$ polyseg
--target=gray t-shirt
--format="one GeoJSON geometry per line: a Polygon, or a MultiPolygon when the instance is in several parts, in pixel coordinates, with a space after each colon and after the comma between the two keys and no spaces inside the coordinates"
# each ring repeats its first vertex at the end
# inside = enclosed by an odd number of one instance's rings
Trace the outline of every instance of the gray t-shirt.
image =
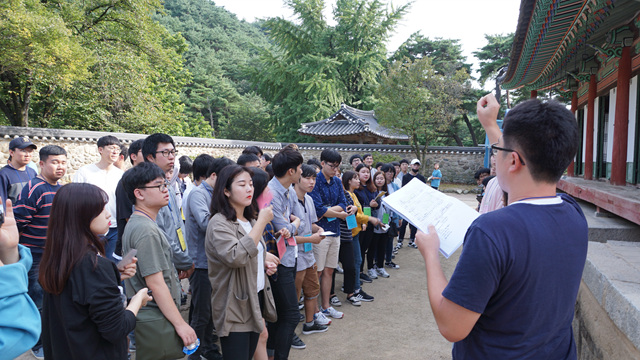
{"type": "MultiPolygon", "coordinates": [[[[126,226],[123,236],[123,254],[127,254],[132,249],[137,249],[137,270],[134,276],[125,280],[127,296],[131,297],[144,287],[148,287],[145,280],[145,277],[162,271],[162,273],[165,283],[169,289],[175,304],[179,307],[180,292],[178,278],[172,260],[172,250],[164,234],[158,227],[154,221],[138,212],[134,212],[126,226]]],[[[158,307],[154,301],[150,301],[147,306],[158,307]]]]}
{"type": "MultiPolygon", "coordinates": [[[[305,194],[304,206],[296,196],[296,205],[293,209],[293,214],[301,219],[301,223],[298,232],[298,236],[312,235],[312,224],[318,221],[313,200],[309,195],[305,194]]],[[[298,244],[298,254],[297,271],[301,271],[310,268],[316,262],[312,248],[310,243],[306,243],[304,244],[298,244]],[[307,249],[310,251],[305,251],[307,249]]]]}

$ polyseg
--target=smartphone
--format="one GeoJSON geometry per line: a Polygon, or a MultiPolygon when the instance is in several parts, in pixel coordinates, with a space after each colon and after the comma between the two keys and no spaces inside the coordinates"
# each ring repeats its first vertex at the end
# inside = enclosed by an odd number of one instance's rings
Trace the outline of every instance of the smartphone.
{"type": "Polygon", "coordinates": [[[4,224],[5,220],[4,208],[4,204],[0,204],[0,226],[2,226],[4,224]]]}
{"type": "Polygon", "coordinates": [[[152,296],[152,290],[148,290],[147,293],[148,296],[152,296]]]}
{"type": "Polygon", "coordinates": [[[137,253],[137,249],[131,249],[122,259],[122,260],[117,263],[117,267],[118,269],[122,269],[126,266],[132,263],[133,259],[137,253]]]}

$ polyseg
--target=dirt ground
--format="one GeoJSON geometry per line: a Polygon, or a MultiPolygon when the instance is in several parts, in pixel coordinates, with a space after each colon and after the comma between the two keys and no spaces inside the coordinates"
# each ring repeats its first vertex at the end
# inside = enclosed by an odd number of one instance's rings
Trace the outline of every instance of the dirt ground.
{"type": "MultiPolygon", "coordinates": [[[[450,359],[452,344],[443,338],[439,333],[428,302],[425,267],[423,260],[418,250],[406,246],[406,239],[404,245],[393,261],[400,265],[400,269],[387,269],[391,276],[375,280],[370,284],[363,284],[363,289],[369,294],[375,297],[375,301],[356,307],[346,303],[344,294],[338,290],[342,285],[342,275],[336,276],[336,289],[343,306],[335,308],[345,314],[343,319],[333,319],[328,332],[308,335],[301,334],[302,322],[295,331],[307,345],[306,350],[291,349],[290,359],[294,360],[363,358],[368,359],[400,359],[404,360],[421,359],[450,359]]],[[[460,254],[459,250],[448,259],[441,256],[441,262],[445,275],[449,278],[457,263],[460,254]]],[[[458,195],[453,195],[474,208],[477,204],[474,194],[458,195]]]]}
{"type": "MultiPolygon", "coordinates": [[[[343,281],[342,275],[336,275],[336,289],[343,306],[335,308],[345,314],[343,319],[333,319],[328,332],[308,335],[301,334],[302,322],[295,331],[307,345],[306,349],[291,349],[290,360],[309,360],[321,359],[332,360],[358,358],[377,360],[390,359],[410,360],[417,359],[439,360],[451,358],[451,343],[444,339],[439,333],[428,302],[425,267],[419,250],[407,247],[405,242],[405,246],[399,252],[394,260],[401,269],[386,269],[391,276],[387,278],[380,278],[369,284],[363,284],[363,289],[369,294],[375,297],[375,301],[367,303],[363,302],[359,308],[346,303],[345,294],[339,291],[343,281]]],[[[448,259],[441,256],[441,262],[445,275],[448,279],[455,268],[460,254],[459,250],[448,259]]],[[[448,194],[475,208],[477,204],[474,194],[448,194]]],[[[35,360],[30,351],[15,359],[20,360],[35,360]]]]}

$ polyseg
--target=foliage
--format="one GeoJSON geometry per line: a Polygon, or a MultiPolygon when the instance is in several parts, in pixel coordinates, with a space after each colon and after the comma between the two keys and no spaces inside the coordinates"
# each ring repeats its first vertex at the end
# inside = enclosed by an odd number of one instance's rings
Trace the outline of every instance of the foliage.
{"type": "Polygon", "coordinates": [[[254,93],[250,93],[242,96],[241,101],[232,105],[231,111],[233,118],[221,118],[220,123],[220,135],[222,138],[242,140],[254,140],[258,139],[268,142],[275,140],[273,128],[267,105],[261,97],[254,93]]]}
{"type": "Polygon", "coordinates": [[[458,39],[445,39],[437,37],[432,40],[423,36],[419,31],[412,34],[396,51],[389,59],[391,61],[401,61],[405,58],[413,61],[427,57],[431,57],[434,68],[439,72],[443,73],[451,70],[452,66],[456,71],[465,68],[469,74],[471,70],[471,64],[465,63],[466,58],[462,53],[462,49],[458,39]]]}
{"type": "Polygon", "coordinates": [[[513,43],[514,35],[513,33],[505,34],[491,35],[485,34],[485,38],[488,43],[477,51],[473,52],[474,56],[480,61],[480,72],[479,83],[483,86],[488,79],[495,79],[495,86],[496,98],[501,102],[501,91],[500,84],[503,78],[506,74],[507,69],[510,59],[510,55],[513,43]]]}
{"type": "Polygon", "coordinates": [[[29,125],[29,110],[34,112],[32,125],[45,127],[74,128],[108,131],[132,131],[146,133],[154,131],[163,131],[178,135],[196,134],[207,135],[201,121],[185,116],[179,95],[182,88],[190,79],[190,74],[183,67],[181,54],[187,49],[183,38],[170,34],[150,17],[162,7],[158,0],[137,0],[119,1],[113,0],[55,1],[11,0],[10,10],[21,13],[26,20],[12,28],[4,25],[18,18],[6,8],[2,7],[3,55],[18,44],[16,35],[42,32],[50,38],[50,23],[60,27],[60,41],[51,43],[51,48],[64,49],[64,42],[76,52],[67,51],[66,56],[48,57],[46,52],[34,52],[31,59],[22,59],[13,69],[2,72],[2,77],[13,76],[20,79],[9,86],[5,80],[0,89],[0,100],[4,100],[12,94],[25,94],[18,106],[22,112],[20,119],[14,116],[15,112],[2,110],[13,125],[29,125]],[[60,75],[56,78],[37,76],[39,65],[48,61],[47,69],[60,75]]]}
{"type": "Polygon", "coordinates": [[[426,57],[412,61],[406,59],[394,62],[385,73],[381,75],[380,85],[376,94],[379,101],[376,107],[376,114],[381,124],[408,135],[410,139],[410,144],[417,158],[424,160],[426,147],[433,144],[440,137],[452,137],[461,146],[458,132],[463,94],[468,90],[468,82],[469,76],[464,69],[446,73],[438,73],[432,63],[431,58],[426,57]]]}
{"type": "MultiPolygon", "coordinates": [[[[179,34],[184,37],[189,46],[184,55],[186,66],[193,75],[190,82],[185,85],[182,94],[186,115],[196,118],[204,118],[217,135],[222,137],[254,135],[251,140],[269,141],[273,135],[267,126],[263,131],[253,131],[249,128],[235,133],[229,126],[233,123],[242,127],[247,125],[248,114],[258,109],[265,113],[251,115],[255,119],[271,119],[271,109],[261,99],[257,99],[250,83],[247,68],[254,66],[258,55],[258,47],[264,48],[269,46],[266,36],[261,32],[258,26],[240,21],[232,14],[208,0],[165,0],[166,14],[157,14],[156,19],[172,33],[179,34]]],[[[258,127],[258,122],[253,125],[258,127]]]]}
{"type": "Polygon", "coordinates": [[[388,10],[385,4],[378,0],[338,0],[332,14],[337,24],[333,26],[328,25],[322,14],[325,5],[323,0],[286,0],[285,4],[292,8],[297,18],[296,22],[274,17],[262,23],[274,47],[261,49],[259,66],[253,69],[253,78],[257,85],[257,91],[273,106],[275,113],[275,128],[280,140],[285,141],[303,140],[297,133],[300,123],[320,120],[334,112],[343,102],[364,109],[371,109],[375,102],[373,95],[378,75],[386,63],[386,49],[384,44],[402,15],[406,12],[408,5],[388,10]]]}

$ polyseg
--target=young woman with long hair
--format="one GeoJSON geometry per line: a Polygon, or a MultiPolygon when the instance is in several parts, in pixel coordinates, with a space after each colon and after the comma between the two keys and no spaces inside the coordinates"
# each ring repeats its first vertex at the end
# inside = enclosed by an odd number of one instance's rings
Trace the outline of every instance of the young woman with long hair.
{"type": "MultiPolygon", "coordinates": [[[[53,200],[44,251],[40,265],[39,280],[44,291],[42,315],[42,335],[45,359],[127,359],[127,335],[135,328],[137,311],[151,299],[145,287],[135,294],[125,309],[123,296],[119,286],[121,279],[120,272],[114,263],[106,258],[100,236],[109,231],[110,215],[105,207],[108,198],[105,192],[96,186],[86,183],[72,183],[59,189],[53,200]]],[[[136,263],[131,263],[123,272],[122,278],[134,276],[136,263]]]]}
{"type": "Polygon", "coordinates": [[[390,276],[384,268],[384,262],[388,239],[389,235],[388,236],[389,227],[387,226],[391,221],[391,214],[382,204],[382,200],[388,193],[388,189],[384,171],[378,170],[373,177],[373,182],[377,190],[377,194],[385,194],[379,197],[379,204],[378,208],[372,211],[372,215],[379,219],[380,225],[373,227],[373,240],[369,251],[375,263],[374,267],[369,269],[369,273],[375,272],[376,275],[382,277],[387,278],[390,276]],[[385,221],[385,215],[389,217],[386,224],[385,221]]]}
{"type": "Polygon", "coordinates": [[[271,205],[257,212],[252,179],[253,170],[237,165],[229,165],[222,169],[218,177],[212,198],[211,211],[212,216],[207,229],[205,246],[208,260],[209,276],[212,287],[212,309],[214,324],[220,339],[224,359],[251,359],[255,352],[259,337],[264,327],[262,311],[267,301],[273,301],[271,292],[266,275],[274,274],[275,268],[266,262],[266,246],[262,237],[265,226],[274,218],[271,205]]]}
{"type": "MultiPolygon", "coordinates": [[[[359,175],[360,183],[360,187],[354,191],[355,194],[363,209],[368,208],[371,213],[379,207],[379,204],[375,200],[377,193],[376,187],[373,183],[371,176],[371,171],[370,167],[362,163],[356,167],[356,171],[359,175]]],[[[373,257],[374,251],[370,249],[373,239],[373,226],[368,226],[365,230],[360,233],[360,247],[362,260],[360,279],[365,282],[372,282],[372,279],[377,279],[377,274],[374,272],[368,272],[364,271],[365,267],[365,258],[367,261],[368,269],[373,269],[374,263],[373,257]]]]}

